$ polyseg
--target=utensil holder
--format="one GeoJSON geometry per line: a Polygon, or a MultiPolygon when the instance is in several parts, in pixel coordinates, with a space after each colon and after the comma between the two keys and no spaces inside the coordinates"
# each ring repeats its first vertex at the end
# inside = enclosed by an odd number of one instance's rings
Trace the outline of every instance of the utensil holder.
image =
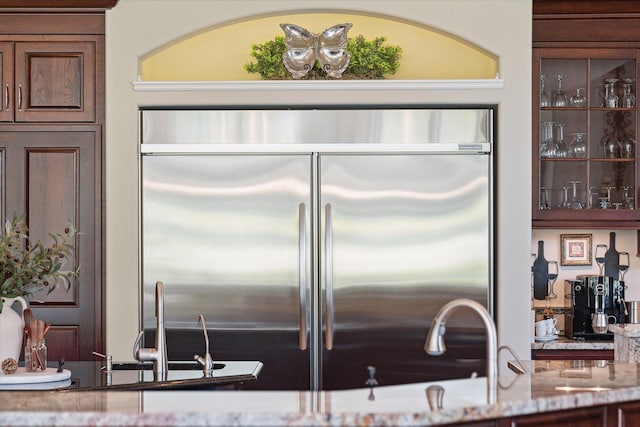
{"type": "Polygon", "coordinates": [[[35,372],[45,370],[47,363],[47,347],[44,339],[38,340],[32,339],[28,339],[25,348],[25,367],[27,372],[35,372]]]}

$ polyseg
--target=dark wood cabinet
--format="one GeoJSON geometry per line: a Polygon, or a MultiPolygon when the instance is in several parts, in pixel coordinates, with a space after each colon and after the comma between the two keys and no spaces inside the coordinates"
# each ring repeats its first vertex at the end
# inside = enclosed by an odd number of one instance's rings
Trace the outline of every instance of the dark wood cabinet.
{"type": "Polygon", "coordinates": [[[1,210],[10,216],[14,213],[26,213],[30,237],[34,241],[51,242],[48,233],[62,233],[69,222],[80,232],[74,244],[76,248],[74,264],[68,268],[80,267],[79,279],[72,284],[70,291],[59,289],[49,294],[43,291],[35,295],[30,304],[35,316],[53,325],[47,336],[48,356],[50,360],[73,360],[92,359],[91,352],[101,347],[101,266],[99,257],[100,249],[95,243],[101,241],[99,224],[101,208],[99,175],[101,168],[101,128],[97,126],[0,126],[0,167],[4,172],[4,205],[1,210]]]}
{"type": "Polygon", "coordinates": [[[619,427],[635,427],[640,425],[640,402],[630,402],[628,403],[619,404],[617,407],[614,415],[615,423],[610,423],[619,427]]]}
{"type": "Polygon", "coordinates": [[[593,350],[545,350],[533,349],[531,352],[531,356],[532,360],[614,360],[614,350],[603,349],[593,350]]]}
{"type": "Polygon", "coordinates": [[[74,266],[80,266],[80,276],[67,293],[64,289],[36,295],[29,301],[34,316],[52,325],[47,335],[48,360],[94,360],[93,351],[105,353],[103,201],[103,174],[105,106],[105,9],[115,5],[115,1],[83,0],[76,2],[37,0],[30,8],[14,11],[8,1],[0,0],[0,100],[0,214],[2,221],[16,214],[26,216],[30,239],[48,241],[48,233],[61,233],[70,221],[79,232],[75,244],[74,266]],[[65,9],[52,12],[57,6],[65,9]]]}
{"type": "Polygon", "coordinates": [[[0,115],[0,121],[7,122],[96,122],[96,55],[99,48],[100,39],[93,36],[75,37],[50,37],[45,41],[29,41],[30,36],[14,36],[12,41],[10,36],[0,36],[0,53],[2,61],[2,111],[0,115]]]}
{"type": "Polygon", "coordinates": [[[510,427],[536,427],[540,426],[551,427],[607,427],[607,407],[592,407],[569,411],[553,412],[530,415],[511,418],[510,427]]]}
{"type": "Polygon", "coordinates": [[[637,107],[640,55],[640,18],[625,9],[614,9],[606,16],[595,11],[606,2],[593,1],[573,14],[567,14],[565,6],[577,3],[560,0],[552,2],[534,2],[532,97],[533,107],[532,164],[532,210],[533,228],[602,228],[637,229],[640,225],[640,178],[637,149],[638,112],[637,107]]]}

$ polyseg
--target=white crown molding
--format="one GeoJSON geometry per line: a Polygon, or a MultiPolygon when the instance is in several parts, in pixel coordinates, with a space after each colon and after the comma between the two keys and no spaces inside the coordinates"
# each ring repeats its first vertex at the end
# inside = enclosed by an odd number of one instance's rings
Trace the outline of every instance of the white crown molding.
{"type": "Polygon", "coordinates": [[[459,90],[488,89],[502,89],[504,85],[504,79],[490,79],[428,80],[288,80],[268,81],[264,80],[254,81],[133,81],[132,84],[135,91],[145,92],[208,91],[278,91],[289,90],[293,91],[308,90],[324,91],[329,90],[459,90]]]}

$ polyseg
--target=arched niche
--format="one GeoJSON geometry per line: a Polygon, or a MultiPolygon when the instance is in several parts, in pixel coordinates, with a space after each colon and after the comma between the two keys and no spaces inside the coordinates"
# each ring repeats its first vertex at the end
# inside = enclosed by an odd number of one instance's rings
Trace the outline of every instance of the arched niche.
{"type": "Polygon", "coordinates": [[[280,28],[279,23],[292,23],[306,28],[313,33],[319,33],[338,23],[349,22],[354,25],[349,32],[349,38],[362,34],[367,40],[382,36],[387,38],[387,43],[400,46],[403,51],[398,72],[392,76],[388,76],[387,80],[454,80],[495,79],[499,72],[499,65],[497,56],[471,42],[434,28],[392,17],[349,12],[302,12],[273,16],[253,16],[243,20],[213,26],[190,34],[159,47],[139,59],[139,82],[242,81],[260,80],[259,76],[245,72],[243,65],[253,60],[250,54],[252,44],[260,44],[284,34],[280,28]]]}

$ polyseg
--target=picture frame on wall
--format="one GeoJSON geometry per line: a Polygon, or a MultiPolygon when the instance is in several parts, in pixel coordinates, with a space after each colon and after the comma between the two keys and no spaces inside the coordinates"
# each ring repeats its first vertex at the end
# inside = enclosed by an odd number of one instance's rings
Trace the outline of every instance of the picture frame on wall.
{"type": "Polygon", "coordinates": [[[561,234],[561,265],[564,266],[587,265],[592,265],[592,234],[561,234]]]}

